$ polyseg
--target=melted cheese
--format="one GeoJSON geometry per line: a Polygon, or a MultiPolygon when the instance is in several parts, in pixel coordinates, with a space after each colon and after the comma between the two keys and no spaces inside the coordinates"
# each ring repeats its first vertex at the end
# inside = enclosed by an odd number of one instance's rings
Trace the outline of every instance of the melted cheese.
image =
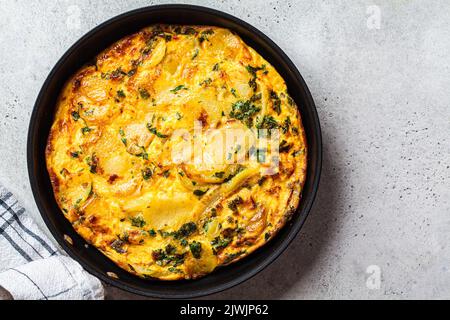
{"type": "Polygon", "coordinates": [[[190,279],[206,275],[221,265],[229,264],[246,256],[272,238],[291,216],[298,205],[306,170],[306,142],[298,109],[288,93],[284,81],[274,68],[235,34],[226,29],[214,27],[155,25],[120,40],[98,55],[94,65],[85,66],[68,81],[60,95],[54,122],[48,140],[46,159],[55,197],[63,213],[81,235],[121,267],[139,276],[165,280],[190,279]],[[279,136],[257,131],[269,128],[278,129],[279,136]],[[281,142],[279,153],[273,153],[277,141],[281,142]]]}

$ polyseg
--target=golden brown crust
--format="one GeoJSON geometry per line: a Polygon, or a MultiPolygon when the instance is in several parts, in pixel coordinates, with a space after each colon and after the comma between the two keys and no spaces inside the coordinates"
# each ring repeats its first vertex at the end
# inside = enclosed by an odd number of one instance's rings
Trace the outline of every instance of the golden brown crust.
{"type": "Polygon", "coordinates": [[[236,35],[226,29],[204,26],[154,25],[118,41],[97,56],[95,65],[85,66],[68,81],[61,93],[53,126],[49,135],[46,151],[46,161],[56,200],[63,213],[79,234],[125,270],[140,276],[165,280],[190,279],[204,276],[220,266],[232,263],[246,256],[269,241],[289,220],[298,206],[306,173],[307,159],[306,139],[297,107],[288,94],[284,81],[273,67],[236,35]],[[218,135],[239,132],[223,154],[227,161],[219,161],[218,135]],[[279,154],[275,153],[277,134],[257,129],[278,129],[280,145],[279,154]],[[202,151],[202,162],[192,161],[196,156],[194,149],[202,151]],[[173,161],[179,155],[184,156],[181,162],[173,161]]]}

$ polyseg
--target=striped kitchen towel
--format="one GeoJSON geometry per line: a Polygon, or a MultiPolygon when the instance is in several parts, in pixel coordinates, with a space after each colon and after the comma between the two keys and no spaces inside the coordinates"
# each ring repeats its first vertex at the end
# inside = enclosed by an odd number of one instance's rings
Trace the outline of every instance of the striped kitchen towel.
{"type": "Polygon", "coordinates": [[[104,298],[104,291],[100,281],[83,270],[80,265],[55,247],[41,231],[11,193],[0,184],[0,286],[7,290],[14,299],[30,299],[37,300],[64,299],[87,300],[104,298]]]}

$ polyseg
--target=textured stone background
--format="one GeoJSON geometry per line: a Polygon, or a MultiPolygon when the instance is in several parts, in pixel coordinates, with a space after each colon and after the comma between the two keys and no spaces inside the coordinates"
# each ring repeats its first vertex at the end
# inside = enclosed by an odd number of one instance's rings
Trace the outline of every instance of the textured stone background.
{"type": "MultiPolygon", "coordinates": [[[[324,140],[324,156],[323,173],[319,195],[307,223],[295,241],[275,263],[246,283],[206,299],[227,298],[243,299],[250,298],[450,298],[450,193],[449,144],[450,122],[450,19],[450,1],[243,1],[227,0],[223,1],[186,1],[219,9],[244,19],[266,33],[290,56],[306,80],[315,99],[321,120],[324,140]]],[[[0,147],[2,151],[0,181],[18,195],[28,210],[42,223],[33,202],[26,170],[26,137],[29,118],[35,98],[49,71],[64,52],[82,35],[103,21],[128,10],[161,2],[157,1],[58,1],[2,0],[0,15],[0,147]]],[[[113,288],[108,288],[108,298],[140,298],[113,288]]]]}

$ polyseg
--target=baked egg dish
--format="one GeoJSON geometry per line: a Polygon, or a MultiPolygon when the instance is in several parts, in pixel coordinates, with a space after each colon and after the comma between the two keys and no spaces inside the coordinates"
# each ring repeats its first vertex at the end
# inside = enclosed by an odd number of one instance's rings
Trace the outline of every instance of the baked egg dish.
{"type": "Polygon", "coordinates": [[[284,80],[266,60],[229,29],[209,26],[153,25],[116,42],[75,73],[64,86],[57,102],[57,109],[46,147],[46,164],[56,200],[63,214],[81,237],[125,270],[143,278],[166,280],[193,279],[207,275],[219,267],[233,263],[247,256],[270,240],[286,224],[298,207],[306,175],[307,145],[299,111],[289,94],[284,80]]]}

